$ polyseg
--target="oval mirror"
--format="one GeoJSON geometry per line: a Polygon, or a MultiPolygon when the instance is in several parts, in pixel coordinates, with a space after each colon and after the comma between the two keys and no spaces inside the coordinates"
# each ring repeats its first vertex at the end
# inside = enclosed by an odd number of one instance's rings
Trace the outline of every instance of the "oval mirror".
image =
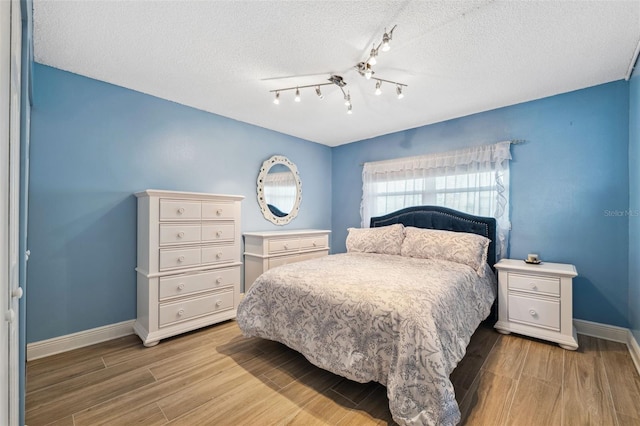
{"type": "Polygon", "coordinates": [[[301,199],[301,182],[296,165],[285,156],[275,155],[263,162],[258,176],[257,183],[257,192],[258,202],[264,217],[271,222],[278,225],[283,225],[288,223],[297,216],[301,199]]]}

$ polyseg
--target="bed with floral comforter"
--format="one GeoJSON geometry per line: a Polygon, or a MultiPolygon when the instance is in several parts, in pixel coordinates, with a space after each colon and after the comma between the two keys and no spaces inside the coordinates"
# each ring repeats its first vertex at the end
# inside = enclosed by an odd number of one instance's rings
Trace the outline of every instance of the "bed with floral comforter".
{"type": "Polygon", "coordinates": [[[485,261],[477,270],[465,264],[447,260],[375,253],[349,252],[282,266],[265,272],[253,284],[240,304],[237,315],[237,322],[244,334],[278,341],[301,353],[312,363],[324,369],[358,382],[376,381],[386,386],[390,409],[395,421],[404,425],[454,425],[460,421],[460,413],[449,376],[464,355],[471,336],[481,321],[488,316],[495,297],[495,275],[485,261]]]}

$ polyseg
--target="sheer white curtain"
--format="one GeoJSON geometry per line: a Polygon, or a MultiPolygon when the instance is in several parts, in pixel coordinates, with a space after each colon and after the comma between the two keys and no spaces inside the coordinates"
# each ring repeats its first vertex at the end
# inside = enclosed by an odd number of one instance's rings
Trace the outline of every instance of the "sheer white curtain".
{"type": "Polygon", "coordinates": [[[296,200],[296,181],[294,175],[289,171],[284,172],[269,172],[266,176],[264,184],[264,189],[265,199],[268,200],[268,203],[276,207],[282,212],[287,213],[292,210],[296,200]]]}
{"type": "Polygon", "coordinates": [[[441,153],[383,161],[365,163],[363,169],[363,194],[361,206],[362,227],[368,227],[371,217],[383,215],[405,207],[421,205],[435,205],[447,207],[471,214],[497,218],[499,243],[496,247],[499,259],[506,255],[509,227],[509,179],[510,141],[496,143],[441,153]]]}

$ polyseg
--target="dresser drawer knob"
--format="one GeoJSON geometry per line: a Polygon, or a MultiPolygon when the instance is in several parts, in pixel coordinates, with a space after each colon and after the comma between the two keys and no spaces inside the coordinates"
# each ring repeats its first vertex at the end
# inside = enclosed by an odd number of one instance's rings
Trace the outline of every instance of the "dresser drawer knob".
{"type": "Polygon", "coordinates": [[[183,233],[182,231],[178,233],[177,236],[179,238],[183,238],[184,236],[184,231],[183,233]]]}
{"type": "Polygon", "coordinates": [[[316,247],[317,245],[316,241],[313,241],[312,243],[313,247],[316,247]]]}
{"type": "Polygon", "coordinates": [[[223,211],[224,210],[220,208],[216,210],[216,215],[220,216],[221,214],[222,216],[223,211]]]}
{"type": "Polygon", "coordinates": [[[290,249],[289,248],[289,247],[286,243],[284,246],[285,251],[286,250],[290,249]]]}
{"type": "Polygon", "coordinates": [[[184,313],[184,309],[180,309],[181,310],[178,310],[177,314],[180,318],[181,317],[183,316],[185,312],[184,313]]]}
{"type": "Polygon", "coordinates": [[[177,260],[180,263],[184,262],[185,258],[184,256],[179,256],[177,260]]]}
{"type": "Polygon", "coordinates": [[[222,301],[218,300],[215,304],[216,307],[220,307],[222,303],[222,301]]]}
{"type": "Polygon", "coordinates": [[[177,287],[178,291],[180,291],[184,289],[184,283],[180,283],[177,287]]]}
{"type": "Polygon", "coordinates": [[[185,210],[183,207],[179,207],[181,208],[178,208],[177,213],[179,214],[183,214],[185,210]]]}
{"type": "Polygon", "coordinates": [[[219,284],[221,284],[223,280],[221,279],[223,278],[219,277],[216,279],[216,283],[219,284]]]}
{"type": "Polygon", "coordinates": [[[537,312],[533,309],[530,309],[529,312],[530,315],[534,317],[537,316],[537,312]]]}
{"type": "Polygon", "coordinates": [[[222,236],[222,231],[218,230],[215,235],[217,236],[215,237],[219,237],[218,238],[222,236]]]}
{"type": "Polygon", "coordinates": [[[216,255],[217,260],[218,259],[222,258],[223,254],[222,252],[218,252],[216,255]]]}
{"type": "Polygon", "coordinates": [[[533,283],[532,284],[531,282],[530,287],[532,290],[537,290],[537,286],[533,283]]]}

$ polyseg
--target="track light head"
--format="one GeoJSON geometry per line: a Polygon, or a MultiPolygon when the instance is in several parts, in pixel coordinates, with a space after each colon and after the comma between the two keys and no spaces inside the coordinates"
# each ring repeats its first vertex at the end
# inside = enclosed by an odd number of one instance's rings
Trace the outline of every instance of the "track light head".
{"type": "Polygon", "coordinates": [[[345,105],[349,107],[351,106],[351,101],[350,94],[349,92],[345,95],[344,100],[345,98],[345,105]]]}
{"type": "Polygon", "coordinates": [[[382,91],[381,90],[381,82],[379,79],[376,84],[375,95],[381,95],[382,91]]]}
{"type": "Polygon", "coordinates": [[[320,86],[317,86],[315,89],[317,96],[321,99],[323,99],[323,94],[321,93],[320,86]]]}
{"type": "Polygon", "coordinates": [[[374,47],[372,47],[369,58],[368,57],[367,63],[371,66],[372,66],[376,65],[377,61],[376,57],[378,54],[378,52],[376,48],[374,47]]]}
{"type": "Polygon", "coordinates": [[[397,97],[398,99],[402,99],[404,96],[404,94],[402,92],[402,87],[401,85],[397,85],[396,88],[397,97]]]}
{"type": "Polygon", "coordinates": [[[294,102],[300,102],[301,100],[299,88],[296,88],[295,96],[294,100],[296,101],[294,102]]]}
{"type": "Polygon", "coordinates": [[[386,52],[390,50],[390,46],[391,36],[387,33],[385,32],[383,36],[383,40],[382,43],[381,48],[383,52],[386,52]]]}
{"type": "Polygon", "coordinates": [[[351,115],[352,113],[352,106],[350,103],[347,108],[347,114],[351,115]]]}
{"type": "Polygon", "coordinates": [[[277,91],[276,91],[274,100],[273,101],[274,104],[278,105],[280,102],[280,93],[277,91]]]}

